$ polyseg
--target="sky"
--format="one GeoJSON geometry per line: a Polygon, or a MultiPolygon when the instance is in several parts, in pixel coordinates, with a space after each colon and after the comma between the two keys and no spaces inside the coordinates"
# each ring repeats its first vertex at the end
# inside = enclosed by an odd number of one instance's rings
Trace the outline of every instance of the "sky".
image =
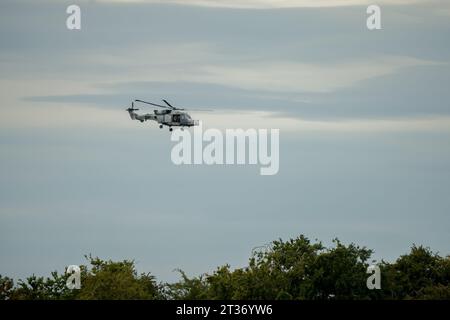
{"type": "Polygon", "coordinates": [[[85,253],[113,260],[134,259],[139,271],[151,272],[161,281],[175,281],[179,276],[174,270],[181,267],[190,276],[213,271],[218,265],[245,266],[253,248],[280,238],[287,240],[302,234],[330,245],[333,238],[374,249],[374,259],[390,261],[408,252],[412,244],[426,245],[443,255],[449,254],[450,232],[450,89],[450,1],[380,1],[382,30],[368,30],[366,26],[368,0],[276,0],[62,1],[4,1],[0,2],[0,274],[18,279],[34,274],[44,275],[72,264],[86,264],[85,253]],[[274,176],[261,176],[257,165],[174,165],[169,157],[174,144],[166,127],[163,131],[154,123],[131,121],[125,110],[133,99],[155,101],[166,99],[176,106],[215,111],[190,113],[207,128],[280,129],[280,171],[274,176]],[[73,3],[81,7],[81,30],[66,29],[67,7],[73,3]]]}

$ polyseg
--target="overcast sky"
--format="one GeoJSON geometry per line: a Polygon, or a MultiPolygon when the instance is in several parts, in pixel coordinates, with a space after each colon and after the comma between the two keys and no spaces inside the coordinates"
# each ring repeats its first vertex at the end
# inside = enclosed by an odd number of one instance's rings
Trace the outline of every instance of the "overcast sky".
{"type": "Polygon", "coordinates": [[[139,271],[150,271],[163,281],[176,279],[175,267],[197,276],[227,262],[237,268],[245,265],[252,249],[279,238],[288,239],[302,234],[329,244],[334,237],[375,249],[375,258],[392,259],[407,252],[413,243],[426,245],[446,256],[450,250],[450,89],[450,3],[446,1],[378,1],[382,11],[382,30],[366,30],[366,8],[373,1],[355,0],[276,0],[69,1],[4,1],[0,5],[0,274],[16,277],[47,275],[53,270],[63,271],[66,265],[86,263],[82,255],[90,253],[106,259],[136,259],[139,271]],[[212,113],[192,112],[192,116],[211,128],[280,128],[280,170],[276,176],[259,176],[259,166],[174,166],[169,158],[173,143],[167,128],[160,130],[155,123],[132,122],[124,110],[134,98],[158,102],[164,98],[178,106],[216,110],[212,113]],[[81,7],[82,20],[80,32],[66,29],[66,6],[75,3],[81,7]]]}

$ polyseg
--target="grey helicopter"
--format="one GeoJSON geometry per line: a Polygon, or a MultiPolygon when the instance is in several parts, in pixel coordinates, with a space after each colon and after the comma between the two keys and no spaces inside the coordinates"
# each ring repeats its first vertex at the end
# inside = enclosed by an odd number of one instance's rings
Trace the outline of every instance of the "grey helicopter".
{"type": "MultiPolygon", "coordinates": [[[[164,125],[169,127],[169,131],[173,131],[173,127],[181,127],[182,131],[186,127],[199,126],[199,120],[193,120],[184,108],[178,108],[171,105],[166,99],[161,100],[167,105],[162,105],[137,99],[131,102],[131,107],[126,109],[128,112],[132,120],[137,120],[143,122],[150,120],[156,121],[161,129],[162,129],[164,125]],[[153,114],[149,113],[140,115],[136,113],[139,109],[134,107],[134,103],[142,103],[154,106],[163,109],[161,110],[155,109],[153,114]]],[[[200,111],[212,111],[210,110],[197,110],[200,111]]]]}

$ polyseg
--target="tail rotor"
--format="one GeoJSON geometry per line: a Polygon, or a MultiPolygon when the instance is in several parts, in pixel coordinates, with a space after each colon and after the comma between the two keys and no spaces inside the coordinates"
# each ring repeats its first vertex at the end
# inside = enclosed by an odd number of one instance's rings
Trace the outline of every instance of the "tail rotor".
{"type": "Polygon", "coordinates": [[[132,102],[131,107],[130,107],[126,109],[125,110],[129,112],[131,112],[139,110],[138,108],[134,108],[134,102],[132,102]]]}

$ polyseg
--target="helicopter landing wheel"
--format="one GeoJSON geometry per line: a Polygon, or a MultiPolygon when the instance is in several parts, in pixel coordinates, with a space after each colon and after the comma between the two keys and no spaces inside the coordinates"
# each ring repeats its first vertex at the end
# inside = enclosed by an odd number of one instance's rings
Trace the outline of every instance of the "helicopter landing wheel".
{"type": "Polygon", "coordinates": [[[162,129],[163,127],[163,125],[160,125],[159,128],[162,129]]]}
{"type": "Polygon", "coordinates": [[[173,128],[170,127],[169,130],[171,133],[173,130],[173,128]]]}

